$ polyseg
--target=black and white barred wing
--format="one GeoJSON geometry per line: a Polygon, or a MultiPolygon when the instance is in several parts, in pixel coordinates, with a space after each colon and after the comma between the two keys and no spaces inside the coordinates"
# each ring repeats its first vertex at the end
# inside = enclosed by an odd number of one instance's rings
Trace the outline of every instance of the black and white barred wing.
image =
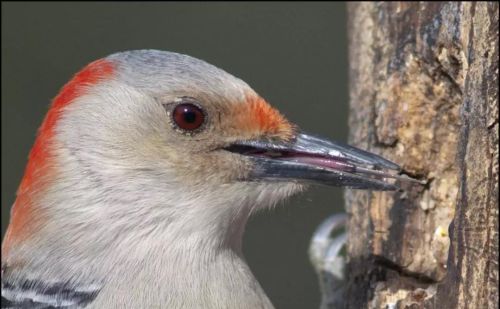
{"type": "Polygon", "coordinates": [[[2,277],[1,306],[2,309],[18,309],[22,308],[47,309],[56,309],[61,308],[70,309],[84,308],[93,301],[99,292],[100,288],[96,285],[82,286],[76,286],[66,283],[48,283],[36,280],[25,280],[16,284],[6,281],[2,277]]]}

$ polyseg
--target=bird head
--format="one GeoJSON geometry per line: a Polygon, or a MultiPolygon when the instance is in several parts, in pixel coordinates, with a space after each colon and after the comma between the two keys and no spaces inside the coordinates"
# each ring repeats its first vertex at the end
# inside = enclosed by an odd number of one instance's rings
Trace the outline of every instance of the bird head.
{"type": "Polygon", "coordinates": [[[128,229],[150,234],[176,226],[178,231],[207,230],[223,222],[225,234],[235,221],[239,234],[245,219],[254,209],[268,207],[312,183],[367,189],[391,190],[396,187],[384,178],[397,176],[383,170],[399,170],[398,166],[378,156],[347,145],[333,142],[304,133],[270,105],[243,81],[203,61],[181,54],[152,50],[139,50],[117,53],[92,63],[75,76],[56,97],[41,127],[30,156],[25,175],[19,189],[4,247],[9,247],[12,242],[48,233],[54,235],[51,240],[75,241],[79,231],[93,230],[98,238],[112,231],[119,234],[128,229]]]}

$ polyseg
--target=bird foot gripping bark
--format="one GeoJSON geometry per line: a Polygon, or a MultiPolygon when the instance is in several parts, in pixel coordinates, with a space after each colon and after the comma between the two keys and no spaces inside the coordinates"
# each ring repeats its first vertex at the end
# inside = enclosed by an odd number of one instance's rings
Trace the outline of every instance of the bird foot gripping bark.
{"type": "Polygon", "coordinates": [[[318,275],[322,294],[321,309],[332,308],[341,308],[343,305],[345,260],[341,254],[342,249],[347,241],[347,234],[343,231],[347,221],[347,214],[334,214],[320,224],[313,235],[309,250],[310,259],[318,275]],[[342,232],[336,236],[331,236],[336,232],[342,232]]]}

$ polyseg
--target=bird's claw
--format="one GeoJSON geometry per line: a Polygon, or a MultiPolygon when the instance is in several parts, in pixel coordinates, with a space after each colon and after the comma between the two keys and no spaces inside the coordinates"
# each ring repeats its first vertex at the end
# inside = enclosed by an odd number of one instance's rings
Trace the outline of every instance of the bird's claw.
{"type": "Polygon", "coordinates": [[[329,217],[318,226],[312,238],[309,250],[310,259],[318,274],[323,297],[321,308],[340,308],[343,297],[344,275],[345,261],[340,253],[346,242],[347,236],[344,230],[347,220],[347,214],[336,214],[329,217]],[[342,231],[338,236],[332,237],[332,233],[342,231]]]}

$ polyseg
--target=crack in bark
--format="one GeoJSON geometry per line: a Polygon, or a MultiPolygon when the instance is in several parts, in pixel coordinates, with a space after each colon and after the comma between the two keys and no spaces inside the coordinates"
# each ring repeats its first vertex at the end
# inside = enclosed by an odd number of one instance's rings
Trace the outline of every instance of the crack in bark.
{"type": "Polygon", "coordinates": [[[438,281],[434,280],[434,279],[423,274],[407,271],[404,267],[393,262],[381,256],[373,256],[375,266],[378,265],[393,271],[397,272],[399,276],[404,277],[415,280],[415,281],[424,285],[428,285],[437,283],[438,281]]]}

